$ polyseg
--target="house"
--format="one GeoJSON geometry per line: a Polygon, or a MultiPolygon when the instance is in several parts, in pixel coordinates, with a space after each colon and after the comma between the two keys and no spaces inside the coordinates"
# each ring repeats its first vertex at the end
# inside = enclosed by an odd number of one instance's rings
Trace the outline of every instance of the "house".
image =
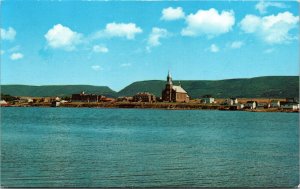
{"type": "Polygon", "coordinates": [[[293,102],[291,103],[286,103],[282,104],[281,108],[283,109],[298,110],[299,110],[300,106],[299,108],[299,103],[293,102]]]}
{"type": "Polygon", "coordinates": [[[119,97],[115,100],[118,102],[131,102],[133,99],[133,97],[129,97],[124,96],[120,97],[119,97]]]}
{"type": "Polygon", "coordinates": [[[278,100],[272,100],[270,104],[270,107],[275,108],[279,108],[280,106],[280,101],[278,100]]]}
{"type": "Polygon", "coordinates": [[[270,104],[265,102],[259,102],[261,103],[257,103],[257,108],[264,108],[265,109],[270,108],[270,104]]]}
{"type": "Polygon", "coordinates": [[[230,105],[229,109],[232,110],[239,110],[244,108],[244,104],[236,103],[238,104],[230,105]]]}
{"type": "Polygon", "coordinates": [[[156,100],[156,99],[155,95],[152,94],[147,92],[143,92],[141,93],[137,93],[137,94],[133,96],[133,101],[136,102],[155,102],[156,100]]]}
{"type": "Polygon", "coordinates": [[[8,106],[8,103],[4,100],[0,100],[0,106],[8,106]]]}
{"type": "Polygon", "coordinates": [[[51,102],[51,107],[59,107],[61,103],[62,102],[58,101],[55,100],[51,102]]]}
{"type": "Polygon", "coordinates": [[[104,102],[114,102],[116,100],[113,98],[103,97],[105,98],[101,98],[101,101],[104,102]]]}
{"type": "Polygon", "coordinates": [[[247,109],[256,109],[257,105],[257,102],[255,101],[248,101],[244,104],[244,108],[247,109]]]}
{"type": "Polygon", "coordinates": [[[211,104],[215,102],[215,99],[210,95],[205,95],[201,98],[201,102],[205,104],[211,104]]]}
{"type": "Polygon", "coordinates": [[[173,85],[172,78],[169,71],[167,78],[167,84],[166,82],[165,88],[162,92],[162,99],[163,101],[172,102],[189,102],[189,96],[185,90],[183,89],[181,85],[175,86],[177,85],[173,85]]]}
{"type": "Polygon", "coordinates": [[[228,98],[230,99],[226,99],[225,104],[232,106],[233,105],[238,104],[238,99],[236,98],[228,98]]]}
{"type": "Polygon", "coordinates": [[[297,103],[297,100],[294,98],[286,98],[286,102],[291,103],[297,103]]]}
{"type": "Polygon", "coordinates": [[[72,94],[72,98],[71,96],[72,102],[99,102],[102,96],[101,95],[91,94],[85,94],[84,90],[83,92],[82,92],[79,94],[72,94]]]}

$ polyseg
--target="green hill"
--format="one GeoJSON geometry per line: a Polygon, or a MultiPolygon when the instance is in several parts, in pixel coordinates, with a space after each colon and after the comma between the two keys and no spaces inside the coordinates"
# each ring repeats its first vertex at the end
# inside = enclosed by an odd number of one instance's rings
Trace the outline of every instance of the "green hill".
{"type": "MultiPolygon", "coordinates": [[[[217,98],[237,97],[260,98],[276,98],[295,97],[299,96],[299,76],[267,76],[265,77],[259,77],[247,79],[239,79],[217,80],[213,81],[205,80],[188,80],[180,82],[182,86],[188,93],[192,98],[198,98],[204,95],[209,94],[217,98]]],[[[131,96],[139,92],[149,92],[154,94],[157,96],[161,96],[161,92],[165,85],[165,81],[155,80],[145,81],[135,82],[121,90],[118,94],[120,96],[131,96]]],[[[174,84],[178,84],[178,81],[173,81],[174,84]]]]}
{"type": "Polygon", "coordinates": [[[72,94],[77,93],[81,93],[79,92],[84,91],[87,93],[99,94],[104,95],[110,97],[116,97],[117,93],[109,88],[110,87],[102,86],[80,85],[51,85],[39,86],[19,85],[1,85],[1,93],[6,94],[8,94],[14,96],[30,96],[37,97],[58,96],[69,96],[72,94]]]}
{"type": "MultiPolygon", "coordinates": [[[[182,86],[192,98],[198,98],[204,95],[209,94],[217,98],[237,97],[260,98],[274,98],[297,97],[299,96],[299,76],[267,76],[265,77],[259,77],[247,79],[239,79],[217,80],[213,81],[205,80],[191,80],[181,81],[182,86]]],[[[1,93],[8,94],[14,96],[33,96],[37,97],[56,96],[69,96],[74,93],[79,93],[82,91],[86,91],[86,93],[101,94],[109,97],[128,96],[132,96],[139,92],[149,92],[154,94],[157,96],[161,96],[162,91],[165,86],[166,81],[158,80],[151,80],[145,81],[134,82],[120,91],[116,92],[105,86],[77,85],[53,85],[39,86],[17,85],[1,85],[1,93]]],[[[173,81],[176,86],[179,81],[173,81]]]]}

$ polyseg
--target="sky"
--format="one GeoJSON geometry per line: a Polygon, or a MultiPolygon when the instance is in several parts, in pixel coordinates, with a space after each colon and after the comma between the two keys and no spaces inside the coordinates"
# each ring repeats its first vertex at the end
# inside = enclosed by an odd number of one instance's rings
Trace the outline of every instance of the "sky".
{"type": "Polygon", "coordinates": [[[108,86],[114,90],[118,91],[135,81],[150,80],[165,80],[169,69],[174,80],[216,80],[236,78],[248,78],[262,76],[294,76],[299,74],[299,1],[166,1],[44,1],[30,1],[1,0],[1,84],[53,85],[72,84],[83,84],[101,86],[108,86]]]}

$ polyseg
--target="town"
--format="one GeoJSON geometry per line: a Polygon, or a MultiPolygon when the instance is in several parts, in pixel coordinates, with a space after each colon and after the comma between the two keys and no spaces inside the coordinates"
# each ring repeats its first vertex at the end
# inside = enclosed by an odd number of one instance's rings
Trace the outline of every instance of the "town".
{"type": "Polygon", "coordinates": [[[300,108],[298,99],[292,97],[288,97],[284,99],[256,98],[238,98],[234,97],[230,98],[215,98],[211,95],[208,94],[192,100],[182,85],[174,85],[172,79],[170,72],[168,72],[165,88],[162,90],[161,97],[158,97],[146,91],[139,92],[133,96],[123,96],[115,98],[108,97],[101,95],[86,93],[85,91],[65,97],[17,97],[1,94],[0,107],[40,107],[38,106],[46,107],[89,107],[112,108],[148,108],[171,109],[201,109],[224,110],[233,110],[263,112],[299,112],[299,108],[300,108]]]}

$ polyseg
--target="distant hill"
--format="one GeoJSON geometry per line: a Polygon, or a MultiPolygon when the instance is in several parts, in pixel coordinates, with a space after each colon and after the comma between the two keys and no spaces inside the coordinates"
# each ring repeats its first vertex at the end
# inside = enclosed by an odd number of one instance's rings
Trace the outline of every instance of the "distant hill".
{"type": "Polygon", "coordinates": [[[40,86],[18,85],[1,85],[1,93],[8,94],[14,96],[30,96],[37,97],[58,96],[70,96],[71,94],[78,93],[84,91],[87,93],[99,94],[104,95],[110,97],[116,97],[117,93],[109,88],[110,87],[102,86],[80,85],[50,85],[40,86]]]}
{"type": "MultiPolygon", "coordinates": [[[[217,98],[237,97],[254,98],[274,98],[297,97],[299,96],[299,76],[267,76],[265,77],[259,77],[247,79],[238,79],[216,80],[212,81],[206,80],[191,80],[181,81],[182,86],[192,98],[198,98],[204,95],[209,94],[217,98]]],[[[1,93],[8,94],[14,96],[33,96],[37,97],[56,96],[69,96],[74,93],[79,93],[82,91],[86,91],[86,93],[101,94],[109,97],[128,96],[132,96],[139,92],[149,92],[154,94],[157,96],[161,96],[161,92],[165,86],[166,81],[158,80],[151,80],[147,81],[140,81],[132,83],[120,91],[116,92],[105,86],[77,85],[53,85],[39,86],[17,85],[1,85],[1,93]]],[[[173,81],[173,82],[176,86],[180,83],[177,81],[173,81]]]]}
{"type": "MultiPolygon", "coordinates": [[[[265,77],[259,77],[247,79],[237,79],[217,80],[213,81],[205,80],[188,80],[180,82],[182,86],[188,93],[192,98],[198,98],[204,95],[209,94],[217,98],[237,97],[260,98],[276,98],[295,97],[299,96],[299,76],[267,76],[265,77]]],[[[157,96],[161,96],[161,92],[165,85],[166,81],[154,80],[149,81],[143,81],[135,82],[118,92],[118,96],[131,96],[139,92],[151,92],[157,96]]],[[[178,84],[178,81],[173,81],[174,84],[178,84]]]]}

